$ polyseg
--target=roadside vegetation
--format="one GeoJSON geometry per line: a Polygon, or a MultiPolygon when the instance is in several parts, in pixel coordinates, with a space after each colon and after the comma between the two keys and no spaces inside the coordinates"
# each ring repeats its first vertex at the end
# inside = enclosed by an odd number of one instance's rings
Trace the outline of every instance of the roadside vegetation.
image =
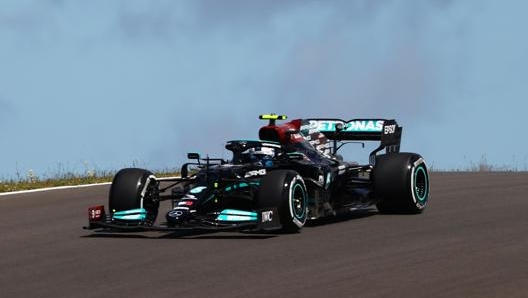
{"type": "MultiPolygon", "coordinates": [[[[25,176],[18,174],[16,179],[2,180],[0,178],[0,193],[45,188],[65,186],[70,186],[101,183],[111,182],[116,172],[112,171],[102,171],[104,172],[89,171],[80,174],[72,173],[65,173],[53,176],[54,177],[40,177],[36,175],[30,170],[25,176]]],[[[173,170],[160,170],[153,173],[158,177],[166,177],[179,175],[179,171],[173,170]]]]}
{"type": "Polygon", "coordinates": [[[461,168],[451,169],[439,169],[434,166],[434,164],[429,164],[429,170],[433,172],[528,172],[528,166],[526,158],[525,158],[523,166],[519,165],[514,156],[513,161],[511,165],[495,165],[488,162],[486,155],[482,155],[479,161],[467,161],[466,159],[467,166],[461,168]]]}
{"type": "MultiPolygon", "coordinates": [[[[24,175],[17,173],[17,178],[5,180],[0,179],[0,193],[36,189],[43,188],[80,185],[111,182],[116,171],[105,171],[87,170],[83,173],[78,174],[71,172],[65,172],[60,168],[61,173],[51,177],[40,177],[30,170],[24,175]]],[[[468,161],[469,165],[465,168],[445,170],[435,168],[434,164],[429,165],[430,172],[524,172],[528,171],[526,163],[522,170],[515,166],[498,166],[490,164],[487,160],[484,154],[478,162],[468,161]]],[[[161,177],[178,176],[180,171],[172,169],[166,169],[164,170],[153,171],[157,177],[161,177]]],[[[134,163],[132,166],[137,167],[134,163]]]]}

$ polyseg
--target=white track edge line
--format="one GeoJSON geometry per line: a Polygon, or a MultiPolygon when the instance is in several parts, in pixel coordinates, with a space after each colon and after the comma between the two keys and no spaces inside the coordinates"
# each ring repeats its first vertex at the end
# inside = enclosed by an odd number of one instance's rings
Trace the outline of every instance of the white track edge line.
{"type": "MultiPolygon", "coordinates": [[[[77,188],[82,188],[96,186],[106,185],[110,185],[112,183],[110,182],[105,182],[103,183],[98,183],[81,185],[63,186],[44,188],[35,189],[9,192],[0,193],[0,197],[13,195],[30,193],[41,192],[56,190],[68,189],[77,188]]],[[[159,180],[162,181],[167,179],[180,178],[179,176],[174,176],[176,177],[160,177],[159,180]]]]}
{"type": "Polygon", "coordinates": [[[94,186],[107,185],[111,184],[111,182],[106,182],[104,183],[100,183],[81,185],[63,186],[44,188],[34,189],[10,192],[0,193],[0,197],[2,196],[6,196],[13,195],[30,193],[41,192],[56,190],[68,189],[77,188],[81,188],[90,187],[94,186]]]}

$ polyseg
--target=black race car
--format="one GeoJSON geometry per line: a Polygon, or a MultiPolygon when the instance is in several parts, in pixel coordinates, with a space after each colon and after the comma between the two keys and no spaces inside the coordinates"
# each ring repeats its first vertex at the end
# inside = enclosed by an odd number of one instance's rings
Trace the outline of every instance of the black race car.
{"type": "Polygon", "coordinates": [[[193,161],[182,165],[180,178],[157,178],[148,170],[133,168],[122,169],[114,176],[109,195],[109,214],[102,205],[89,208],[89,229],[128,231],[158,230],[165,231],[192,230],[257,230],[278,229],[288,232],[299,232],[307,221],[335,215],[344,212],[376,206],[380,213],[398,213],[413,214],[422,212],[426,207],[429,196],[429,176],[425,160],[416,153],[399,153],[402,129],[395,120],[377,119],[357,119],[346,121],[335,119],[298,119],[278,125],[277,120],[286,120],[286,116],[272,114],[259,117],[270,122],[259,130],[259,140],[238,140],[228,141],[225,147],[232,152],[232,159],[202,158],[197,153],[189,153],[188,158],[193,161]],[[355,162],[344,161],[338,150],[345,144],[359,141],[380,141],[380,145],[370,155],[369,164],[362,165],[355,162]],[[160,202],[168,199],[172,203],[164,215],[164,219],[156,223],[160,202]]]}

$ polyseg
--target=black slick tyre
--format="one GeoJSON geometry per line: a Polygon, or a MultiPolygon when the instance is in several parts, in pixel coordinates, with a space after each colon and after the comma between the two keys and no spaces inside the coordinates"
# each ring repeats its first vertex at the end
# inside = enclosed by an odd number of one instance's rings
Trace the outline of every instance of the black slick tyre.
{"type": "Polygon", "coordinates": [[[143,169],[133,168],[126,168],[119,171],[114,177],[111,186],[109,196],[109,207],[112,214],[116,212],[129,210],[143,208],[147,211],[147,214],[145,222],[148,224],[153,224],[156,219],[158,213],[159,203],[152,200],[152,194],[157,191],[157,186],[155,178],[151,172],[143,169]]]}
{"type": "Polygon", "coordinates": [[[257,204],[259,208],[277,208],[279,215],[281,225],[284,232],[291,233],[299,232],[305,224],[307,219],[307,190],[303,179],[297,172],[289,170],[276,170],[269,173],[262,178],[257,195],[257,204]]]}
{"type": "Polygon", "coordinates": [[[425,161],[420,155],[413,153],[391,153],[377,156],[375,168],[372,173],[372,178],[374,190],[374,195],[378,202],[376,206],[381,213],[396,214],[413,214],[420,213],[426,208],[429,197],[429,191],[430,187],[428,170],[425,161]]]}

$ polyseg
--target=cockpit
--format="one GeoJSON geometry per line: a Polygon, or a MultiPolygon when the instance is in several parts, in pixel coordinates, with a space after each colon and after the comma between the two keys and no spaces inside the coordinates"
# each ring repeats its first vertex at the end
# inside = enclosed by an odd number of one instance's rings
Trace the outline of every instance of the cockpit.
{"type": "Polygon", "coordinates": [[[281,146],[278,144],[270,142],[238,140],[230,141],[226,144],[226,149],[232,151],[233,155],[232,163],[235,164],[260,163],[265,167],[269,167],[273,166],[273,162],[281,151],[281,146]]]}

